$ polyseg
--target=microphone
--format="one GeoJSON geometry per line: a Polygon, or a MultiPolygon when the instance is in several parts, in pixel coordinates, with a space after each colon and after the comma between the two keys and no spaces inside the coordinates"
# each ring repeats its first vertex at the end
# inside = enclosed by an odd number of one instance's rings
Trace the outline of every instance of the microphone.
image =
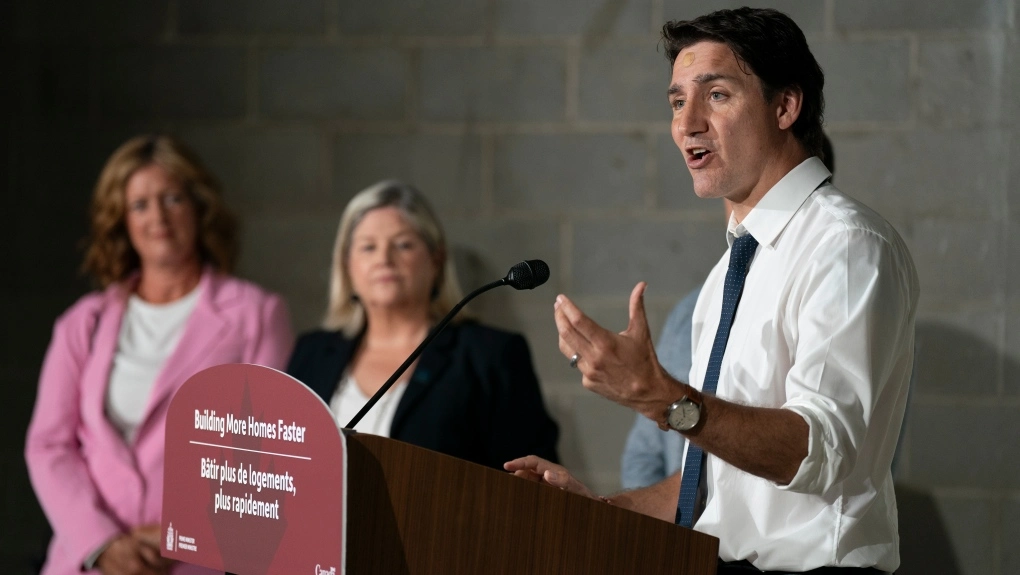
{"type": "Polygon", "coordinates": [[[548,265],[543,260],[527,260],[513,266],[502,281],[518,290],[529,289],[533,289],[543,284],[549,279],[550,273],[548,265]]]}
{"type": "Polygon", "coordinates": [[[392,386],[405,371],[421,354],[425,348],[446,326],[455,315],[470,301],[480,294],[497,287],[508,284],[518,290],[533,289],[545,283],[550,278],[550,271],[548,266],[543,260],[526,260],[513,266],[504,278],[494,281],[479,288],[470,293],[451,309],[437,325],[432,329],[428,335],[344,428],[353,429],[367,413],[392,386]]]}

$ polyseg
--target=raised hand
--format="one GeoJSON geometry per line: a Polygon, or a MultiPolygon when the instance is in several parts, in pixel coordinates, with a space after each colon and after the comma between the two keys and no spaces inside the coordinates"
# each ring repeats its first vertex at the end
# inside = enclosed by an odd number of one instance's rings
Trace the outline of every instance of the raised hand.
{"type": "Polygon", "coordinates": [[[581,372],[584,387],[617,403],[635,410],[656,421],[661,421],[666,407],[684,395],[683,385],[672,379],[658,362],[643,303],[643,295],[647,284],[640,281],[632,291],[629,304],[629,323],[625,330],[617,334],[604,329],[588,317],[567,296],[557,296],[554,312],[559,338],[559,350],[568,358],[578,354],[576,366],[581,372]]]}

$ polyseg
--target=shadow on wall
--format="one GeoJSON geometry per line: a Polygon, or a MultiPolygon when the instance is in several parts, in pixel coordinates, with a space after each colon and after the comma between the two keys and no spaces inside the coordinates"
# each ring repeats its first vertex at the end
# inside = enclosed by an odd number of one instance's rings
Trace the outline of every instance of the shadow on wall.
{"type": "Polygon", "coordinates": [[[929,575],[937,573],[943,575],[961,575],[961,570],[957,563],[945,523],[932,496],[921,489],[900,485],[896,485],[896,494],[899,513],[899,528],[901,565],[896,571],[896,575],[929,575]]]}
{"type": "Polygon", "coordinates": [[[1002,376],[1001,351],[967,330],[943,323],[919,322],[916,327],[917,357],[915,361],[918,372],[916,377],[917,387],[913,393],[954,395],[960,393],[960,381],[968,381],[967,396],[998,396],[998,384],[1002,376]]]}
{"type": "Polygon", "coordinates": [[[937,573],[947,575],[985,571],[987,558],[965,556],[962,551],[970,548],[966,537],[980,538],[990,533],[992,537],[1003,537],[990,526],[957,524],[962,518],[946,516],[945,505],[934,493],[933,486],[972,488],[979,489],[989,484],[1004,481],[1000,458],[994,451],[999,447],[989,444],[974,445],[969,439],[981,428],[958,430],[948,429],[936,420],[926,422],[920,418],[934,418],[932,413],[918,413],[917,395],[951,397],[960,393],[959,381],[973,382],[968,395],[993,398],[1001,394],[999,381],[1014,382],[1020,373],[1020,364],[1002,355],[1002,351],[971,332],[943,323],[919,322],[916,329],[917,355],[915,362],[916,383],[903,425],[908,431],[903,464],[896,476],[902,478],[896,485],[901,549],[901,566],[897,571],[897,575],[915,575],[937,573]],[[957,445],[971,445],[974,465],[968,470],[956,470],[950,453],[957,445]],[[939,452],[948,455],[942,466],[931,462],[939,452]],[[941,451],[933,452],[932,445],[941,446],[941,451]]]}

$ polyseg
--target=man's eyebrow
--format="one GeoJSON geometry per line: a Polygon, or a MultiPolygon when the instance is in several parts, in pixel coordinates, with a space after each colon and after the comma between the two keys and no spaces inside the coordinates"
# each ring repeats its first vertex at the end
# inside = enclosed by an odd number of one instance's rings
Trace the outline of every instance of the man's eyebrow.
{"type": "MultiPolygon", "coordinates": [[[[724,80],[735,81],[734,77],[723,74],[717,73],[704,73],[697,76],[692,81],[697,84],[703,84],[718,80],[724,80]]],[[[669,96],[682,92],[683,90],[679,85],[674,83],[669,87],[668,92],[669,96]]]]}
{"type": "Polygon", "coordinates": [[[699,84],[703,84],[717,80],[736,80],[733,77],[718,73],[705,73],[701,74],[694,78],[694,82],[699,84]]]}

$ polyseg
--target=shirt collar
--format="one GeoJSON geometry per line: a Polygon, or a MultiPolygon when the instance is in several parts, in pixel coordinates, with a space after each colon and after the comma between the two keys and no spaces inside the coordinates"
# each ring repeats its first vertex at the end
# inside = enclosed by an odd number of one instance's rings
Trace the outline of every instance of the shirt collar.
{"type": "Polygon", "coordinates": [[[760,245],[774,248],[775,242],[792,217],[813,191],[830,178],[831,174],[819,157],[812,157],[805,160],[789,172],[767,192],[741,223],[735,225],[732,216],[727,227],[727,241],[730,247],[736,238],[748,233],[753,235],[760,245]]]}

